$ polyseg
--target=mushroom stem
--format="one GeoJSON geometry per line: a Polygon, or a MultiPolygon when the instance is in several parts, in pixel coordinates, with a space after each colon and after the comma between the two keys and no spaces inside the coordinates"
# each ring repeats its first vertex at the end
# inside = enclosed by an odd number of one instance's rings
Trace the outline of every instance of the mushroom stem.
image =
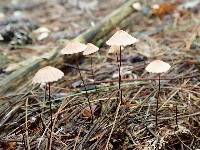
{"type": "MultiPolygon", "coordinates": [[[[50,88],[51,86],[50,86],[50,82],[48,84],[49,97],[48,97],[48,101],[49,101],[49,107],[50,107],[51,122],[50,122],[50,127],[51,127],[50,138],[49,139],[50,139],[49,142],[50,142],[51,139],[52,137],[52,132],[53,132],[53,116],[52,116],[52,102],[51,102],[51,91],[50,88]]],[[[49,150],[51,149],[51,146],[49,145],[49,150]]],[[[50,143],[49,143],[50,144],[50,143]]]]}
{"type": "MultiPolygon", "coordinates": [[[[120,88],[119,78],[120,74],[119,71],[120,73],[120,68],[118,63],[118,75],[119,73],[118,78],[118,86],[117,99],[118,102],[120,95],[119,87],[120,88]]],[[[118,53],[116,51],[117,63],[119,62],[118,53]]]]}
{"type": "Polygon", "coordinates": [[[120,53],[119,62],[119,88],[120,96],[119,94],[120,98],[119,96],[121,103],[122,101],[122,96],[121,83],[121,62],[122,58],[121,53],[121,45],[120,47],[120,51],[119,55],[120,53]]]}
{"type": "Polygon", "coordinates": [[[120,48],[120,68],[121,66],[121,62],[122,58],[121,53],[121,45],[120,48]]]}
{"type": "Polygon", "coordinates": [[[50,83],[48,83],[48,86],[49,90],[48,88],[49,93],[49,97],[48,98],[50,110],[51,118],[51,129],[52,127],[53,118],[52,115],[52,106],[51,97],[51,93],[50,86],[51,88],[50,83]]]}
{"type": "Polygon", "coordinates": [[[45,83],[44,98],[43,105],[44,108],[42,109],[45,111],[46,102],[47,96],[47,84],[45,83]]]}
{"type": "Polygon", "coordinates": [[[120,51],[119,56],[120,54],[119,58],[118,62],[119,61],[118,67],[119,75],[118,80],[118,84],[119,86],[118,87],[120,91],[121,87],[121,72],[120,74],[121,70],[120,72],[121,68],[121,45],[120,47],[120,51]]]}
{"type": "Polygon", "coordinates": [[[47,84],[45,82],[45,87],[44,100],[44,104],[46,102],[47,94],[47,84]]]}
{"type": "Polygon", "coordinates": [[[78,62],[76,63],[79,74],[83,84],[85,92],[86,92],[86,97],[90,108],[91,114],[92,124],[93,122],[93,114],[91,104],[89,98],[89,97],[85,83],[82,76],[81,72],[79,68],[78,62]]]}
{"type": "Polygon", "coordinates": [[[160,94],[160,72],[158,75],[159,81],[158,94],[157,100],[156,103],[156,129],[158,125],[158,107],[160,106],[158,106],[160,94]]]}
{"type": "MultiPolygon", "coordinates": [[[[93,62],[92,56],[90,57],[91,69],[92,77],[94,81],[95,82],[95,77],[93,68],[93,64],[92,60],[93,62]]],[[[94,84],[95,88],[95,89],[97,93],[97,88],[95,83],[94,84]]]]}

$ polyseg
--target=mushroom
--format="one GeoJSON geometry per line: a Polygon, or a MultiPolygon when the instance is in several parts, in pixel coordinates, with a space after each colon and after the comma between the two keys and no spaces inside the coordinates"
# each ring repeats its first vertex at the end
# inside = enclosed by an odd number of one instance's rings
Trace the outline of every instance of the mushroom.
{"type": "Polygon", "coordinates": [[[170,68],[171,66],[167,63],[160,60],[155,60],[153,61],[148,65],[147,66],[145,69],[147,72],[154,73],[158,74],[159,85],[158,90],[158,95],[156,105],[156,127],[157,129],[158,121],[158,103],[160,95],[160,77],[161,73],[163,73],[167,72],[170,68]]]}
{"type": "MultiPolygon", "coordinates": [[[[75,41],[73,41],[69,42],[61,51],[61,54],[65,55],[66,54],[77,54],[84,51],[87,47],[85,44],[75,41]]],[[[80,79],[81,79],[85,90],[88,103],[90,108],[91,113],[92,115],[92,109],[91,104],[89,98],[89,97],[85,83],[80,70],[78,62],[76,62],[77,69],[79,73],[80,77],[80,79]]],[[[93,121],[93,116],[91,116],[92,118],[92,123],[93,121]]]]}
{"type": "MultiPolygon", "coordinates": [[[[52,114],[52,104],[51,99],[50,84],[53,82],[57,81],[63,77],[64,75],[64,73],[60,70],[56,68],[49,66],[45,66],[47,67],[42,68],[39,70],[38,71],[33,78],[32,83],[35,84],[37,83],[42,84],[46,84],[44,85],[48,84],[49,97],[48,98],[50,110],[51,118],[51,134],[52,132],[53,119],[52,114]]],[[[45,86],[45,101],[46,99],[46,92],[47,88],[46,87],[48,86],[45,86]]]]}
{"type": "MultiPolygon", "coordinates": [[[[93,44],[91,43],[89,43],[85,46],[87,46],[83,53],[84,57],[85,56],[91,55],[99,50],[99,48],[93,44]]],[[[90,56],[91,69],[92,77],[93,75],[93,79],[95,82],[95,77],[93,69],[93,62],[92,64],[93,59],[92,61],[92,56],[90,56]]],[[[96,87],[95,85],[95,88],[97,91],[96,87]]]]}
{"type": "Polygon", "coordinates": [[[83,55],[86,55],[84,56],[90,55],[98,51],[100,49],[98,47],[91,43],[88,43],[86,46],[86,48],[83,53],[83,55]]]}
{"type": "MultiPolygon", "coordinates": [[[[106,43],[107,45],[111,46],[112,50],[116,52],[116,54],[119,53],[119,62],[118,66],[119,74],[119,88],[118,86],[119,90],[118,95],[119,97],[119,91],[120,93],[120,99],[122,102],[122,97],[121,82],[121,75],[120,71],[121,65],[121,54],[122,46],[124,47],[130,45],[131,45],[137,42],[138,40],[126,32],[122,30],[120,30],[116,32],[106,43]],[[117,51],[118,49],[119,51],[119,52],[117,51]]],[[[118,56],[117,59],[118,61],[118,56]]]]}
{"type": "Polygon", "coordinates": [[[84,44],[76,41],[72,41],[70,42],[61,50],[61,54],[76,54],[82,52],[86,49],[87,46],[84,44]]]}

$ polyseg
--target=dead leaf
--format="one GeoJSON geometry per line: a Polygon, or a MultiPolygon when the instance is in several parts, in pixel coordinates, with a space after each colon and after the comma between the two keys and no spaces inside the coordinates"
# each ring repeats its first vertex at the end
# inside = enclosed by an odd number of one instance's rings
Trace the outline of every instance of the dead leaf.
{"type": "Polygon", "coordinates": [[[10,142],[7,141],[5,142],[1,142],[0,145],[2,149],[9,150],[16,150],[16,147],[17,143],[16,142],[12,142],[8,141],[10,142]]]}
{"type": "Polygon", "coordinates": [[[154,7],[153,10],[153,15],[157,16],[162,19],[165,15],[170,14],[172,14],[176,9],[176,4],[172,3],[162,3],[164,4],[156,5],[158,7],[154,7]]]}
{"type": "Polygon", "coordinates": [[[16,142],[10,142],[9,141],[7,150],[16,150],[16,142]]]}
{"type": "Polygon", "coordinates": [[[99,116],[101,112],[101,106],[99,105],[93,104],[92,106],[91,104],[91,111],[89,106],[88,106],[83,109],[81,113],[84,119],[85,118],[90,118],[93,114],[95,116],[99,116]],[[92,109],[92,114],[91,112],[92,109]]]}

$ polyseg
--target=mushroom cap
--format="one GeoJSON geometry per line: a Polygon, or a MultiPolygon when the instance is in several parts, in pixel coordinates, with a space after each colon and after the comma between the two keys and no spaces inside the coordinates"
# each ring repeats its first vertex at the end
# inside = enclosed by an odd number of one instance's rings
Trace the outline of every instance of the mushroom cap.
{"type": "MultiPolygon", "coordinates": [[[[113,45],[109,48],[108,53],[109,54],[118,53],[120,50],[120,46],[113,45]]],[[[121,51],[122,50],[125,48],[121,47],[121,51]]]]}
{"type": "Polygon", "coordinates": [[[69,42],[61,51],[61,54],[73,54],[77,53],[82,52],[86,49],[87,46],[85,44],[75,41],[71,41],[73,42],[69,42]]]}
{"type": "Polygon", "coordinates": [[[148,65],[147,66],[145,69],[147,71],[153,73],[160,73],[167,72],[170,68],[171,66],[167,63],[160,60],[155,60],[153,61],[148,65]]]}
{"type": "Polygon", "coordinates": [[[56,68],[49,66],[45,66],[47,67],[42,68],[39,70],[38,71],[33,78],[32,83],[48,83],[56,81],[60,79],[64,76],[64,73],[60,70],[56,68]]]}
{"type": "Polygon", "coordinates": [[[83,55],[89,55],[94,53],[98,51],[100,49],[98,47],[91,43],[89,43],[85,46],[87,46],[85,50],[83,51],[83,55]]]}
{"type": "Polygon", "coordinates": [[[126,32],[122,30],[120,30],[116,32],[106,43],[107,45],[112,46],[112,45],[119,46],[126,46],[136,43],[138,40],[137,39],[133,37],[129,34],[126,32]]]}

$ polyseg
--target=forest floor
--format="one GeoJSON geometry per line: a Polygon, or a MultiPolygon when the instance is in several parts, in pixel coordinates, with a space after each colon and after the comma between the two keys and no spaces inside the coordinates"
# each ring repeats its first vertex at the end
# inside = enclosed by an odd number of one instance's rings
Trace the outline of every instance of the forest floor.
{"type": "MultiPolygon", "coordinates": [[[[152,0],[148,1],[142,0],[140,9],[129,16],[128,21],[122,28],[135,37],[139,39],[137,43],[124,49],[122,55],[122,85],[123,96],[120,102],[118,98],[118,64],[116,56],[107,54],[109,48],[106,44],[102,44],[98,53],[92,56],[93,62],[94,78],[91,74],[90,59],[86,57],[80,60],[81,73],[86,83],[90,101],[94,110],[92,118],[84,89],[77,69],[67,62],[60,64],[59,68],[65,73],[65,78],[51,85],[51,97],[53,112],[53,118],[52,149],[78,149],[95,150],[108,149],[119,150],[123,149],[148,150],[158,149],[167,150],[195,150],[200,149],[200,47],[200,0],[180,0],[172,1],[152,0]],[[158,127],[155,126],[155,114],[158,89],[158,76],[145,71],[146,64],[156,59],[163,60],[171,65],[170,70],[166,73],[161,74],[161,90],[159,100],[158,127]],[[176,107],[178,113],[176,122],[176,107]],[[154,8],[159,5],[158,9],[154,8]]],[[[0,80],[4,79],[13,72],[29,62],[28,58],[35,58],[53,49],[60,47],[59,51],[63,48],[64,42],[77,36],[101,20],[110,13],[122,5],[126,0],[92,1],[79,0],[79,5],[72,0],[42,1],[37,0],[33,2],[27,1],[7,0],[0,3],[0,80]]],[[[13,91],[0,97],[0,149],[47,149],[49,144],[50,131],[50,116],[49,103],[45,98],[45,88],[33,85],[31,90],[25,85],[21,91],[13,91]]],[[[106,37],[104,42],[121,27],[117,25],[110,34],[106,37]]],[[[34,75],[30,75],[30,82],[34,75]]]]}

